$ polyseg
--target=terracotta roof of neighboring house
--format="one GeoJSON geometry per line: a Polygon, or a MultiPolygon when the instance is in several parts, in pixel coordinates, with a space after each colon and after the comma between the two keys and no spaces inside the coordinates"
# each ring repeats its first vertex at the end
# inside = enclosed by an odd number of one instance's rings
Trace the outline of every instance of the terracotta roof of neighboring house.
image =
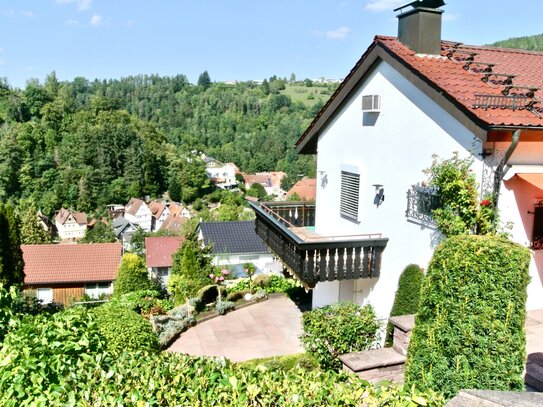
{"type": "Polygon", "coordinates": [[[157,201],[153,201],[148,205],[154,218],[157,219],[159,218],[166,207],[165,205],[157,201]]]}
{"type": "Polygon", "coordinates": [[[256,234],[254,221],[236,221],[232,222],[201,222],[198,227],[202,233],[205,246],[212,245],[212,249],[213,253],[226,253],[230,254],[253,253],[268,253],[269,250],[260,237],[256,234]]]}
{"type": "Polygon", "coordinates": [[[300,180],[287,192],[286,197],[288,198],[295,193],[304,201],[316,201],[316,178],[309,178],[305,177],[300,180]]]}
{"type": "Polygon", "coordinates": [[[122,252],[120,243],[100,243],[98,244],[83,244],[61,245],[52,244],[34,245],[22,245],[25,277],[23,283],[27,285],[38,284],[102,282],[115,280],[120,262],[122,252]]]}
{"type": "Polygon", "coordinates": [[[179,236],[171,236],[169,237],[149,237],[145,238],[146,256],[146,261],[147,267],[172,267],[172,255],[178,250],[185,239],[179,236]]]}
{"type": "Polygon", "coordinates": [[[168,206],[170,213],[170,214],[179,215],[180,215],[183,210],[186,209],[184,205],[175,203],[170,203],[168,206]]]}
{"type": "Polygon", "coordinates": [[[231,162],[224,163],[226,164],[224,165],[229,166],[233,168],[235,172],[235,174],[237,174],[241,173],[240,170],[240,169],[235,163],[231,162]]]}
{"type": "Polygon", "coordinates": [[[61,208],[55,217],[55,221],[61,224],[64,224],[67,220],[70,215],[70,213],[78,224],[87,224],[87,217],[85,213],[83,212],[78,212],[62,208],[61,208]]]}
{"type": "Polygon", "coordinates": [[[287,175],[285,172],[259,172],[261,173],[251,174],[241,173],[244,179],[246,184],[251,185],[255,183],[258,183],[266,187],[280,188],[281,184],[281,180],[287,175]]]}
{"type": "Polygon", "coordinates": [[[125,207],[125,213],[135,216],[142,204],[145,205],[145,204],[141,199],[135,198],[131,198],[130,200],[125,207]]]}
{"type": "Polygon", "coordinates": [[[176,213],[170,213],[166,218],[160,228],[159,231],[165,230],[169,231],[176,232],[180,231],[181,226],[188,221],[188,218],[187,218],[176,213]]]}
{"type": "Polygon", "coordinates": [[[420,55],[411,50],[394,37],[376,36],[374,41],[321,110],[296,144],[300,152],[315,153],[316,136],[321,128],[329,121],[339,106],[349,95],[374,64],[382,59],[399,72],[456,118],[471,129],[480,137],[489,130],[507,127],[543,127],[543,102],[538,104],[538,100],[543,100],[543,52],[530,51],[483,46],[465,45],[448,41],[442,41],[441,56],[420,55]],[[493,102],[488,96],[493,96],[495,102],[510,105],[514,103],[529,107],[530,102],[535,102],[532,108],[520,108],[484,107],[485,103],[493,102]],[[471,52],[474,60],[469,62],[471,52]],[[517,87],[511,87],[508,82],[517,87]]]}

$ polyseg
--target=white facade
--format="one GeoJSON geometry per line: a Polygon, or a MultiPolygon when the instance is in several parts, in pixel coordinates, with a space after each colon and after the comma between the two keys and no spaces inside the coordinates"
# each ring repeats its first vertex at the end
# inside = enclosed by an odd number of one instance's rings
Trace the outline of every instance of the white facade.
{"type": "Polygon", "coordinates": [[[158,218],[152,218],[152,230],[154,231],[158,231],[168,216],[169,216],[170,212],[169,208],[165,205],[164,208],[158,218]]]}
{"type": "Polygon", "coordinates": [[[131,214],[126,211],[124,216],[126,220],[135,225],[137,225],[143,229],[144,231],[149,232],[152,230],[152,212],[143,201],[135,214],[131,214]]]}
{"type": "Polygon", "coordinates": [[[207,163],[206,170],[207,175],[214,183],[218,188],[225,189],[229,189],[233,188],[237,186],[236,176],[235,170],[232,166],[220,163],[217,161],[211,161],[207,163]]]}
{"type": "Polygon", "coordinates": [[[70,214],[64,223],[60,223],[57,219],[55,223],[57,229],[58,235],[62,240],[69,239],[80,239],[84,237],[87,229],[87,223],[78,223],[72,214],[70,214]]]}
{"type": "Polygon", "coordinates": [[[385,62],[380,62],[356,88],[341,109],[336,112],[333,120],[321,130],[318,141],[317,170],[316,232],[323,236],[380,233],[389,240],[382,256],[380,278],[318,283],[313,293],[313,306],[317,307],[343,300],[350,300],[363,304],[372,304],[379,318],[385,318],[389,316],[400,274],[407,265],[414,263],[426,268],[437,242],[438,236],[435,230],[407,221],[405,214],[407,204],[406,195],[411,186],[428,179],[422,171],[430,167],[434,153],[442,158],[450,158],[455,151],[459,151],[461,157],[473,156],[475,160],[473,168],[480,182],[483,164],[478,154],[482,151],[481,141],[448,113],[385,62]],[[340,180],[342,170],[360,175],[358,222],[340,216],[340,180]],[[379,113],[362,112],[362,95],[381,95],[381,107],[379,113]],[[383,185],[385,200],[379,207],[373,203],[376,193],[375,185],[383,185]]]}
{"type": "Polygon", "coordinates": [[[270,253],[245,253],[241,254],[215,254],[212,261],[212,264],[218,266],[228,266],[228,269],[236,276],[244,276],[244,263],[252,263],[256,269],[256,274],[266,273],[274,268],[269,266],[274,263],[274,256],[270,253]]]}

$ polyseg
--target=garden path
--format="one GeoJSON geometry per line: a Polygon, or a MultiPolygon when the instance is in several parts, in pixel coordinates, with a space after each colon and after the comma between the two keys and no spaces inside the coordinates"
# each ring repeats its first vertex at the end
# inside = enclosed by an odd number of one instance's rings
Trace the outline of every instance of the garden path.
{"type": "Polygon", "coordinates": [[[298,337],[302,334],[301,311],[287,296],[271,296],[267,301],[260,302],[201,323],[185,332],[167,350],[197,356],[223,356],[235,362],[243,361],[252,359],[293,354],[304,352],[298,337]]]}

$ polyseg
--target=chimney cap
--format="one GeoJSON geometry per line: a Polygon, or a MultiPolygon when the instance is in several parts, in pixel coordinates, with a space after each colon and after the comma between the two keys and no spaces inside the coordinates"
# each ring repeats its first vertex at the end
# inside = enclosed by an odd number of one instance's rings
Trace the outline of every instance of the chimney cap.
{"type": "Polygon", "coordinates": [[[415,9],[423,7],[425,8],[436,9],[446,4],[443,0],[414,0],[414,1],[399,7],[393,10],[395,12],[403,9],[412,5],[415,9]]]}

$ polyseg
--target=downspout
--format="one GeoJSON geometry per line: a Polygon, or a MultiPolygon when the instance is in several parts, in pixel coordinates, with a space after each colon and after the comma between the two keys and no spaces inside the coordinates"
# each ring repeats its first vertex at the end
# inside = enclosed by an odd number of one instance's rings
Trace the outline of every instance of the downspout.
{"type": "MultiPolygon", "coordinates": [[[[504,155],[504,156],[498,165],[495,172],[495,176],[493,196],[494,206],[495,215],[497,215],[499,194],[500,193],[501,183],[504,177],[507,173],[511,167],[506,165],[518,145],[520,137],[521,130],[518,129],[513,132],[512,137],[512,141],[510,145],[504,155]]],[[[495,223],[498,217],[494,216],[494,221],[495,223]]],[[[498,226],[494,224],[495,227],[498,226]]]]}

